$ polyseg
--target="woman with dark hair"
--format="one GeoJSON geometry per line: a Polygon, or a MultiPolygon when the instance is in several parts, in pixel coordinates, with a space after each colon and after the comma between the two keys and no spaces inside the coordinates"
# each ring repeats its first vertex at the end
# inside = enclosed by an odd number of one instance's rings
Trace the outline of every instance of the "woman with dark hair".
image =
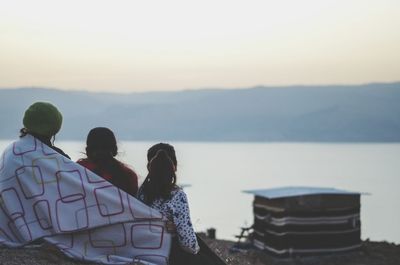
{"type": "Polygon", "coordinates": [[[174,238],[170,258],[170,264],[196,264],[191,263],[200,249],[198,243],[190,218],[188,202],[187,197],[184,191],[176,185],[177,178],[175,173],[177,166],[177,162],[174,147],[168,144],[160,143],[153,146],[149,149],[147,154],[148,162],[148,175],[139,191],[138,198],[151,207],[157,209],[171,222],[176,226],[176,235],[174,238]]]}
{"type": "Polygon", "coordinates": [[[109,129],[104,127],[95,127],[88,133],[86,144],[86,152],[87,158],[81,159],[76,162],[80,164],[126,192],[133,196],[137,196],[138,184],[138,178],[135,172],[126,165],[115,158],[118,152],[117,142],[113,132],[109,129]]]}

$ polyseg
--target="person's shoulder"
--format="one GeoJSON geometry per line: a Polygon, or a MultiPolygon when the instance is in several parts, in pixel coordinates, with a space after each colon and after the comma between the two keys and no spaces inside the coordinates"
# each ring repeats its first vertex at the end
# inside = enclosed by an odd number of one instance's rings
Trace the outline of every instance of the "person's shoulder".
{"type": "Polygon", "coordinates": [[[85,164],[89,164],[90,163],[89,159],[85,158],[81,158],[77,160],[76,163],[83,165],[85,164]]]}
{"type": "Polygon", "coordinates": [[[175,185],[171,191],[172,196],[173,195],[178,194],[185,194],[184,190],[179,186],[177,185],[175,185]]]}
{"type": "Polygon", "coordinates": [[[70,156],[66,154],[63,150],[53,145],[52,147],[51,145],[51,148],[60,154],[69,159],[71,159],[70,156]]]}
{"type": "Polygon", "coordinates": [[[96,165],[87,158],[84,158],[77,160],[76,164],[77,163],[90,170],[94,169],[95,167],[96,169],[96,165]]]}
{"type": "Polygon", "coordinates": [[[183,189],[181,187],[177,186],[171,191],[172,199],[172,201],[174,201],[182,203],[187,203],[187,196],[183,189]]]}
{"type": "Polygon", "coordinates": [[[119,161],[118,161],[122,168],[123,168],[124,172],[130,175],[130,176],[134,176],[137,177],[137,175],[135,171],[128,165],[119,161]]]}

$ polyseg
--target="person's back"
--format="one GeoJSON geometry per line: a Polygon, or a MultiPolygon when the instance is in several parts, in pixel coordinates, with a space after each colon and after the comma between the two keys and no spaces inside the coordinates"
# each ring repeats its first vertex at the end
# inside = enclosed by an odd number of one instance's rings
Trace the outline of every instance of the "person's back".
{"type": "MultiPolygon", "coordinates": [[[[165,199],[161,198],[156,199],[151,203],[145,203],[152,208],[159,210],[168,220],[173,223],[176,229],[176,234],[180,247],[185,251],[192,254],[196,254],[199,250],[197,239],[194,231],[190,217],[190,213],[186,193],[180,188],[176,187],[171,193],[170,198],[165,199]]],[[[145,202],[145,198],[143,189],[139,194],[139,199],[145,202]]]]}
{"type": "Polygon", "coordinates": [[[87,137],[87,141],[86,152],[87,158],[79,159],[77,162],[91,171],[95,173],[119,188],[133,196],[137,196],[138,184],[138,178],[135,172],[126,165],[115,158],[118,152],[118,148],[114,134],[110,129],[103,127],[96,127],[90,131],[87,137]]]}
{"type": "Polygon", "coordinates": [[[158,210],[171,222],[175,225],[176,231],[176,235],[173,240],[172,251],[171,249],[170,260],[171,264],[196,264],[197,254],[200,250],[196,235],[191,222],[187,197],[184,191],[176,185],[176,177],[175,173],[177,164],[174,148],[168,144],[160,143],[150,148],[148,152],[148,168],[149,172],[147,177],[139,191],[138,198],[151,207],[158,210]]]}

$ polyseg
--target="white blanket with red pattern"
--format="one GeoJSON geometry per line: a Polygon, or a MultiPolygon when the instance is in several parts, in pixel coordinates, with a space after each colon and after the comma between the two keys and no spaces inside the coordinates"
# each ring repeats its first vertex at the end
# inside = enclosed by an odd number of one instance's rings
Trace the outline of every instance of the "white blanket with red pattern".
{"type": "Polygon", "coordinates": [[[55,246],[68,256],[77,259],[106,264],[126,264],[139,260],[144,264],[167,264],[171,241],[171,236],[166,232],[163,217],[159,212],[147,206],[90,171],[59,154],[32,136],[28,135],[11,144],[0,157],[0,245],[12,247],[23,246],[37,239],[42,238],[55,246]]]}

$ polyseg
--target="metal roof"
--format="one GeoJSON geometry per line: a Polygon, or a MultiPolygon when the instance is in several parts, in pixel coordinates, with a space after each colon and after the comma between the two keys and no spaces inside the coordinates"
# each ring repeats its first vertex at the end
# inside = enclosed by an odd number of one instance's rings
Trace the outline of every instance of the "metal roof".
{"type": "Polygon", "coordinates": [[[243,192],[270,199],[280,198],[287,197],[291,197],[309,195],[337,194],[350,195],[359,195],[363,194],[364,195],[368,193],[363,193],[344,190],[334,188],[320,187],[315,187],[293,186],[289,186],[287,187],[281,187],[266,189],[248,190],[244,190],[243,192]]]}

